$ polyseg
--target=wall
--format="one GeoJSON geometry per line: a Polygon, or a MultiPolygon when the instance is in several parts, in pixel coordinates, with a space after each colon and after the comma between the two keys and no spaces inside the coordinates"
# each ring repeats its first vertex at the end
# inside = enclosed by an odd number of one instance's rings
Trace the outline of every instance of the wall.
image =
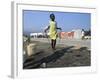
{"type": "MultiPolygon", "coordinates": [[[[10,74],[11,60],[10,62],[11,58],[11,6],[10,8],[11,4],[11,0],[0,0],[0,80],[13,80],[10,78],[10,74]]],[[[83,74],[78,74],[66,75],[66,74],[63,76],[48,77],[39,78],[39,77],[35,79],[34,78],[32,79],[18,79],[21,80],[100,80],[100,61],[99,63],[100,59],[100,45],[99,47],[100,43],[100,37],[98,37],[100,33],[100,22],[99,22],[97,27],[96,25],[96,28],[97,30],[93,32],[97,35],[93,36],[95,37],[95,45],[92,46],[95,46],[96,51],[93,53],[97,53],[98,59],[98,68],[96,73],[87,74],[89,73],[83,74]]],[[[65,5],[70,4],[77,5],[77,4],[81,6],[84,5],[89,6],[93,5],[91,6],[97,6],[98,10],[97,11],[98,13],[97,14],[97,20],[100,21],[100,15],[99,16],[98,14],[100,14],[100,6],[99,3],[100,3],[99,0],[33,0],[33,2],[40,3],[56,4],[60,4],[58,5],[63,4],[65,5]],[[69,2],[71,3],[68,3],[69,2]]],[[[31,0],[27,0],[29,1],[31,0]]]]}
{"type": "Polygon", "coordinates": [[[65,39],[75,39],[75,34],[74,36],[75,32],[60,32],[59,34],[60,38],[65,39]]]}

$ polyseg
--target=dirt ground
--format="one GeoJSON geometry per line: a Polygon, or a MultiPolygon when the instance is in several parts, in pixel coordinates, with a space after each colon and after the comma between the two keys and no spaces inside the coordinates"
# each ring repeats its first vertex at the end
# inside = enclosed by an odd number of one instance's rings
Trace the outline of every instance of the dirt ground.
{"type": "Polygon", "coordinates": [[[55,51],[52,50],[49,43],[45,43],[37,41],[33,42],[30,43],[36,43],[37,47],[36,45],[36,53],[33,55],[29,57],[27,55],[23,55],[23,69],[29,69],[44,68],[51,68],[66,67],[75,67],[86,66],[90,66],[91,64],[91,51],[86,48],[88,47],[83,47],[75,48],[78,46],[70,46],[59,44],[57,44],[56,49],[55,51]]]}

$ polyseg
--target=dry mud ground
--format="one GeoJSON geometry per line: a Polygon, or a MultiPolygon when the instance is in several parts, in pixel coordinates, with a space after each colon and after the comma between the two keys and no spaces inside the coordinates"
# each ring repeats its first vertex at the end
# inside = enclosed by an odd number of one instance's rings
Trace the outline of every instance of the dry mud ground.
{"type": "Polygon", "coordinates": [[[91,51],[86,48],[88,47],[83,47],[75,48],[78,46],[70,46],[59,44],[56,45],[56,50],[54,51],[52,50],[49,43],[46,43],[37,41],[34,41],[30,43],[35,43],[37,44],[36,49],[36,53],[33,55],[29,57],[27,55],[23,55],[23,69],[29,69],[44,68],[51,68],[66,67],[75,67],[86,66],[90,66],[91,64],[91,51]]]}

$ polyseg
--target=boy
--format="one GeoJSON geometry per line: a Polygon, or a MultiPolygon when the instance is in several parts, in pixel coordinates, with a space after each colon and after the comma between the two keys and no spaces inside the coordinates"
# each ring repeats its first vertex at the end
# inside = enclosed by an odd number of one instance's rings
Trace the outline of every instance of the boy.
{"type": "Polygon", "coordinates": [[[57,29],[61,29],[60,30],[62,29],[57,27],[57,22],[55,20],[55,16],[52,12],[52,14],[50,14],[50,20],[49,25],[47,29],[45,29],[45,33],[48,29],[49,31],[49,36],[51,40],[51,46],[54,51],[55,49],[56,43],[57,35],[58,37],[57,30],[57,29]]]}

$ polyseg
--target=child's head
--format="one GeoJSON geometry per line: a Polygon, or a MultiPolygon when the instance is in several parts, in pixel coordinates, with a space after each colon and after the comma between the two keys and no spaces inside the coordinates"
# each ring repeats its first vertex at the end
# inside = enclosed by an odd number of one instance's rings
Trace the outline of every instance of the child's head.
{"type": "Polygon", "coordinates": [[[50,14],[50,18],[53,22],[55,20],[55,16],[52,12],[52,14],[50,14]]]}

